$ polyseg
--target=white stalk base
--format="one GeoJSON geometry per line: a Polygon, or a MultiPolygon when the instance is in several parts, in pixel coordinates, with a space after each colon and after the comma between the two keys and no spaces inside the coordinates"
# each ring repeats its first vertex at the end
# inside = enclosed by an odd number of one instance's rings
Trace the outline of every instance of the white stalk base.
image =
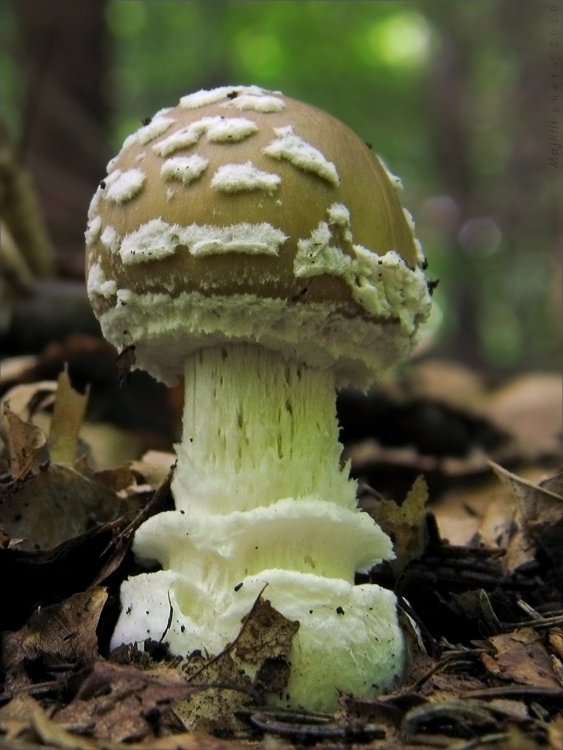
{"type": "Polygon", "coordinates": [[[393,556],[390,540],[368,515],[356,509],[355,483],[348,478],[348,468],[341,469],[332,375],[305,368],[257,346],[244,344],[200,351],[188,359],[185,371],[186,392],[183,435],[173,489],[177,510],[153,516],[137,531],[134,548],[139,557],[158,560],[165,570],[133,577],[122,585],[122,611],[111,645],[163,637],[173,653],[186,654],[200,648],[215,656],[237,636],[242,620],[265,584],[264,595],[281,614],[300,623],[290,655],[292,677],[279,702],[316,710],[333,710],[339,690],[365,696],[378,694],[402,674],[404,658],[403,638],[397,622],[395,595],[375,585],[353,586],[354,574],[393,556]],[[167,631],[171,605],[173,618],[167,631]]]}

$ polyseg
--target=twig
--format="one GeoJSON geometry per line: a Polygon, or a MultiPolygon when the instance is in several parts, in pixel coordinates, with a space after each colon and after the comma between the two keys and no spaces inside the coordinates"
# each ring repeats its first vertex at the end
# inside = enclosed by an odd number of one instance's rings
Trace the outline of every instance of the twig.
{"type": "Polygon", "coordinates": [[[173,615],[173,607],[171,603],[170,591],[167,592],[169,607],[169,615],[166,627],[163,632],[158,642],[162,643],[166,634],[170,628],[172,623],[173,615]]]}
{"type": "Polygon", "coordinates": [[[321,722],[317,720],[307,723],[292,723],[287,721],[287,715],[271,712],[267,713],[262,711],[249,716],[252,724],[263,731],[305,740],[342,739],[383,739],[386,735],[385,731],[381,726],[367,724],[363,725],[338,726],[332,722],[321,722]]]}
{"type": "Polygon", "coordinates": [[[524,612],[534,620],[540,620],[544,619],[541,614],[540,614],[533,608],[522,599],[518,599],[517,604],[524,612]]]}
{"type": "Polygon", "coordinates": [[[509,734],[504,732],[499,733],[494,733],[478,737],[475,737],[460,745],[456,744],[451,746],[451,750],[471,750],[471,748],[478,747],[481,745],[495,744],[509,739],[509,734]]]}
{"type": "Polygon", "coordinates": [[[444,668],[450,663],[462,658],[467,661],[466,657],[473,654],[477,655],[486,651],[485,649],[476,649],[469,651],[456,651],[450,652],[442,656],[440,660],[412,685],[409,686],[409,690],[420,688],[429,678],[444,668]]]}
{"type": "Polygon", "coordinates": [[[563,614],[554,616],[546,617],[539,620],[535,619],[517,622],[517,627],[530,626],[536,628],[545,627],[549,627],[555,625],[563,624],[563,614]]]}
{"type": "Polygon", "coordinates": [[[106,547],[100,555],[100,557],[104,557],[112,548],[116,548],[131,536],[132,532],[134,532],[149,515],[151,511],[159,502],[169,489],[175,468],[175,463],[171,469],[166,479],[155,491],[151,499],[144,508],[142,508],[132,521],[116,536],[112,538],[106,547]]]}
{"type": "Polygon", "coordinates": [[[509,685],[498,687],[472,690],[460,695],[460,699],[483,698],[514,697],[527,697],[535,696],[541,698],[563,698],[563,689],[547,687],[519,685],[509,685]]]}

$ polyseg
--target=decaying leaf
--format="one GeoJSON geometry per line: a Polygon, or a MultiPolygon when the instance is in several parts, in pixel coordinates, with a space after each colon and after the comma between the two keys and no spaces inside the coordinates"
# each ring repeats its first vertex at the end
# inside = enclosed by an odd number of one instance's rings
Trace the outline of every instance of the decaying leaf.
{"type": "Polygon", "coordinates": [[[548,638],[549,642],[552,647],[561,658],[563,658],[563,630],[560,628],[552,628],[549,632],[548,638]]]}
{"type": "MultiPolygon", "coordinates": [[[[0,709],[0,723],[6,740],[10,743],[9,747],[15,750],[40,747],[57,748],[64,750],[95,750],[100,747],[90,739],[71,734],[51,721],[47,713],[32,696],[21,693],[0,709]]],[[[2,744],[0,738],[0,747],[5,748],[2,744]]]]}
{"type": "MultiPolygon", "coordinates": [[[[0,750],[39,750],[43,748],[55,748],[65,750],[248,750],[249,745],[232,741],[225,741],[209,735],[182,732],[155,737],[154,731],[148,731],[143,741],[121,743],[98,737],[96,731],[96,725],[92,724],[83,734],[68,731],[62,723],[52,718],[53,712],[52,706],[48,712],[42,708],[39,702],[27,693],[20,693],[0,709],[0,750]]],[[[154,716],[149,707],[148,718],[154,716]]]]}
{"type": "Polygon", "coordinates": [[[115,492],[83,476],[70,467],[56,464],[50,464],[15,489],[0,490],[0,527],[13,538],[23,539],[18,548],[25,550],[49,549],[83,533],[92,526],[113,520],[126,513],[137,510],[140,505],[140,499],[133,496],[129,499],[119,497],[115,492]]]}
{"type": "Polygon", "coordinates": [[[257,700],[256,694],[252,689],[252,681],[243,671],[240,665],[235,662],[231,653],[226,650],[212,660],[199,652],[192,654],[185,668],[190,684],[202,686],[200,691],[177,703],[173,711],[187,730],[212,732],[219,728],[224,734],[231,735],[241,731],[243,724],[234,713],[257,700]]]}
{"type": "Polygon", "coordinates": [[[560,467],[558,471],[554,474],[544,478],[538,483],[539,487],[555,494],[563,499],[563,467],[560,467]]]}
{"type": "Polygon", "coordinates": [[[548,738],[549,748],[552,750],[559,750],[563,745],[563,716],[559,715],[550,722],[548,728],[548,738]]]}
{"type": "Polygon", "coordinates": [[[191,682],[205,686],[203,691],[178,704],[175,711],[188,729],[199,728],[212,729],[217,726],[234,733],[243,726],[234,712],[250,704],[261,701],[264,693],[281,691],[286,685],[289,677],[288,658],[293,638],[300,624],[286,618],[271,606],[270,602],[259,596],[248,614],[243,620],[241,629],[233,642],[221,653],[210,660],[199,653],[194,654],[185,668],[191,682]],[[252,680],[242,669],[243,663],[259,666],[252,680]]]}
{"type": "Polygon", "coordinates": [[[270,602],[260,597],[245,621],[234,649],[237,657],[252,664],[257,664],[269,659],[276,659],[280,657],[288,657],[291,647],[292,640],[299,627],[299,623],[286,618],[271,606],[270,602]]]}
{"type": "Polygon", "coordinates": [[[50,459],[54,462],[71,464],[75,461],[80,429],[82,425],[88,400],[88,391],[83,395],[74,390],[71,385],[66,368],[58,377],[57,393],[51,423],[48,441],[50,459]]]}
{"type": "Polygon", "coordinates": [[[162,726],[167,726],[173,719],[171,708],[177,701],[199,690],[197,686],[188,683],[181,673],[173,669],[157,668],[144,671],[130,665],[119,665],[99,660],[94,666],[90,675],[83,681],[77,694],[71,703],[53,716],[53,720],[68,731],[81,734],[87,731],[90,737],[115,742],[134,742],[154,737],[162,726]]]}
{"type": "Polygon", "coordinates": [[[436,359],[429,359],[412,363],[402,374],[400,381],[403,391],[414,397],[432,399],[458,409],[473,412],[480,413],[487,396],[483,377],[475,371],[459,363],[436,359]]]}
{"type": "Polygon", "coordinates": [[[395,502],[387,500],[382,500],[372,503],[366,508],[374,519],[391,538],[393,542],[396,559],[391,562],[391,568],[396,576],[400,575],[409,562],[421,556],[425,549],[428,541],[426,518],[427,512],[426,505],[428,498],[428,487],[425,479],[421,474],[416,480],[406,498],[400,506],[395,502]]]}
{"type": "Polygon", "coordinates": [[[522,454],[529,459],[546,454],[556,455],[560,450],[561,431],[562,427],[561,418],[563,407],[562,399],[561,376],[553,373],[528,373],[511,380],[490,395],[486,411],[493,422],[513,436],[522,454]]]}
{"type": "Polygon", "coordinates": [[[53,746],[62,750],[95,750],[100,746],[86,737],[82,737],[76,734],[67,731],[62,727],[50,719],[44,710],[37,704],[33,709],[30,715],[31,724],[43,743],[48,746],[53,746]]]}
{"type": "Polygon", "coordinates": [[[24,626],[18,632],[6,632],[1,635],[2,651],[2,668],[6,674],[6,692],[17,690],[36,682],[56,682],[61,676],[66,677],[83,669],[95,661],[98,654],[98,645],[96,630],[100,615],[107,598],[105,588],[95,588],[88,592],[74,595],[60,604],[46,607],[35,612],[24,626]]]}
{"type": "MultiPolygon", "coordinates": [[[[12,541],[10,546],[18,545],[19,549],[29,551],[55,547],[84,533],[93,526],[109,522],[124,514],[135,512],[146,499],[146,494],[151,488],[133,486],[136,478],[129,470],[117,471],[111,482],[108,476],[103,477],[106,486],[95,477],[89,480],[81,471],[92,474],[85,462],[77,464],[76,468],[46,460],[38,466],[39,460],[47,458],[44,434],[34,423],[24,421],[23,416],[31,419],[38,402],[44,403],[46,395],[51,396],[51,392],[43,382],[34,389],[20,387],[12,389],[20,413],[14,412],[5,400],[3,411],[3,425],[10,451],[12,480],[0,485],[0,528],[12,541]],[[127,471],[133,485],[121,497],[111,490],[111,484],[121,483],[123,471],[127,471]]],[[[85,398],[73,391],[67,375],[62,373],[50,436],[49,446],[57,457],[70,463],[74,458],[80,426],[85,406],[85,398]]]]}
{"type": "Polygon", "coordinates": [[[31,423],[25,421],[9,408],[8,404],[4,402],[3,411],[3,421],[5,421],[12,479],[17,481],[23,478],[29,473],[40,454],[46,442],[45,436],[41,430],[31,423]]]}
{"type": "MultiPolygon", "coordinates": [[[[94,472],[91,475],[92,480],[110,489],[116,493],[126,496],[130,489],[133,493],[138,492],[138,484],[137,477],[129,465],[125,464],[111,469],[107,469],[94,472]]],[[[145,485],[142,490],[150,489],[150,485],[145,485]]]]}
{"type": "Polygon", "coordinates": [[[490,547],[505,548],[515,532],[514,521],[516,510],[516,502],[510,488],[500,483],[495,475],[491,471],[489,476],[476,484],[454,486],[442,494],[431,506],[439,528],[441,537],[454,545],[468,545],[476,539],[490,547]]]}
{"type": "Polygon", "coordinates": [[[535,484],[506,470],[497,464],[491,463],[493,469],[501,479],[509,484],[518,503],[521,518],[520,523],[523,534],[537,546],[545,550],[553,562],[561,578],[563,578],[563,494],[563,473],[559,473],[539,484],[535,484]]]}
{"type": "Polygon", "coordinates": [[[2,738],[9,742],[21,735],[30,728],[30,716],[34,709],[38,704],[34,698],[26,693],[21,693],[0,708],[0,725],[2,728],[2,738]]]}
{"type": "Polygon", "coordinates": [[[485,667],[497,677],[514,683],[536,687],[560,688],[561,687],[554,673],[548,653],[539,634],[531,628],[521,628],[510,633],[492,636],[488,641],[494,649],[494,653],[483,660],[485,667]]]}

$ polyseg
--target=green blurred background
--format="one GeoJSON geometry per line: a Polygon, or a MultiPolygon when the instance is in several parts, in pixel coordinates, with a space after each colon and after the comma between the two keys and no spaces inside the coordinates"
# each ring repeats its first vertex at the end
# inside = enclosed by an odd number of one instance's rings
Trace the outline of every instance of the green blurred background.
{"type": "Polygon", "coordinates": [[[455,359],[497,376],[532,369],[560,370],[562,363],[561,330],[561,267],[557,217],[558,173],[547,162],[549,24],[546,9],[541,3],[506,0],[61,0],[13,0],[0,4],[0,74],[3,117],[33,175],[56,249],[59,275],[80,278],[83,272],[83,234],[87,206],[109,158],[140,121],[190,91],[226,84],[258,84],[317,105],[343,120],[364,138],[404,182],[403,204],[413,213],[429,263],[429,277],[440,279],[432,328],[432,352],[455,359]]]}

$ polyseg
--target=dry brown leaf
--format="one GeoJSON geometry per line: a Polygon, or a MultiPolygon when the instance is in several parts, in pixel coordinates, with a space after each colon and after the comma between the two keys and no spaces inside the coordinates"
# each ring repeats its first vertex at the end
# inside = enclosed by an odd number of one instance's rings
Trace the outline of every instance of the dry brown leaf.
{"type": "Polygon", "coordinates": [[[524,531],[516,523],[514,531],[509,541],[506,549],[506,553],[502,559],[503,570],[509,573],[514,571],[521,566],[531,562],[535,559],[537,549],[536,545],[524,531]]]}
{"type": "Polygon", "coordinates": [[[240,731],[244,726],[234,714],[236,710],[257,701],[264,692],[278,692],[286,686],[289,676],[288,658],[293,638],[300,624],[286,618],[272,607],[270,603],[259,595],[248,615],[243,620],[241,629],[235,640],[217,657],[207,660],[201,655],[195,655],[190,661],[186,671],[195,683],[208,686],[205,690],[181,702],[174,710],[188,729],[204,729],[208,731],[216,727],[233,732],[240,731]],[[260,665],[252,681],[241,668],[240,660],[249,664],[260,665]],[[231,656],[233,652],[236,656],[236,660],[231,656]]]}
{"type": "Polygon", "coordinates": [[[178,702],[174,708],[174,713],[188,731],[212,731],[217,728],[230,734],[237,733],[244,729],[242,721],[236,717],[235,712],[256,701],[250,678],[246,675],[235,661],[229,651],[224,651],[216,658],[210,660],[200,653],[193,653],[185,670],[191,684],[202,686],[200,691],[178,702]]]}
{"type": "Polygon", "coordinates": [[[18,632],[4,632],[1,637],[2,649],[2,668],[6,674],[6,689],[9,691],[23,688],[32,683],[34,674],[38,674],[46,680],[54,678],[48,675],[62,674],[66,671],[71,673],[93,663],[97,657],[98,649],[96,629],[100,615],[107,598],[107,594],[104,588],[95,588],[90,591],[72,596],[60,604],[38,609],[18,632]]]}
{"type": "MultiPolygon", "coordinates": [[[[29,695],[21,693],[0,709],[0,722],[2,729],[0,736],[0,749],[5,750],[40,750],[40,748],[59,748],[63,750],[97,750],[100,746],[86,737],[82,737],[67,732],[51,720],[47,713],[35,699],[29,695]],[[3,744],[2,739],[10,744],[3,744]]],[[[102,750],[113,750],[112,746],[106,745],[102,750]]]]}
{"type": "Polygon", "coordinates": [[[561,467],[554,475],[543,478],[538,484],[539,487],[555,494],[563,498],[563,467],[561,467]]]}
{"type": "Polygon", "coordinates": [[[198,690],[197,686],[189,684],[179,672],[173,669],[154,669],[143,671],[129,665],[118,665],[98,660],[90,675],[85,679],[73,701],[53,716],[54,721],[69,731],[79,733],[87,730],[94,739],[129,743],[155,737],[154,733],[175,702],[198,690]]]}
{"type": "MultiPolygon", "coordinates": [[[[513,492],[507,483],[499,481],[497,476],[491,472],[483,481],[476,485],[464,486],[456,486],[445,492],[432,506],[432,511],[437,521],[441,537],[456,545],[468,545],[476,541],[489,547],[506,549],[511,546],[511,553],[502,558],[503,566],[507,572],[534,556],[519,550],[514,538],[518,531],[518,526],[515,522],[518,506],[513,492]]],[[[527,467],[521,471],[523,477],[533,482],[544,476],[545,472],[534,467],[527,467]]]]}
{"type": "Polygon", "coordinates": [[[42,471],[31,477],[14,491],[0,491],[0,526],[13,538],[24,539],[18,549],[31,551],[39,549],[49,549],[83,533],[95,524],[110,521],[139,507],[141,501],[134,497],[127,499],[121,498],[109,489],[85,477],[67,466],[51,464],[42,471]]]}
{"type": "Polygon", "coordinates": [[[508,681],[522,685],[537,687],[560,688],[559,683],[553,671],[549,655],[539,635],[531,628],[521,628],[511,633],[492,636],[488,641],[496,651],[492,656],[494,665],[487,659],[482,660],[485,667],[496,676],[508,681]]]}
{"type": "Polygon", "coordinates": [[[561,481],[560,474],[539,484],[535,484],[526,479],[522,478],[491,462],[491,466],[499,477],[510,485],[518,504],[521,518],[520,523],[522,532],[527,539],[545,550],[558,570],[559,574],[563,577],[563,497],[558,493],[561,489],[561,481]],[[549,487],[554,487],[559,491],[554,491],[549,487]]]}
{"type": "Polygon", "coordinates": [[[85,446],[87,453],[89,465],[97,469],[109,469],[118,467],[135,459],[146,449],[146,440],[135,430],[122,428],[108,422],[93,422],[85,421],[80,433],[80,447],[85,446]]]}
{"type": "Polygon", "coordinates": [[[404,502],[400,505],[390,500],[381,500],[368,504],[362,503],[374,519],[391,538],[393,542],[396,558],[390,564],[395,575],[399,575],[410,561],[418,558],[424,552],[428,540],[426,520],[427,511],[426,506],[428,499],[428,488],[425,478],[421,475],[416,479],[404,502]]]}
{"type": "Polygon", "coordinates": [[[490,700],[490,705],[497,711],[508,718],[514,719],[518,721],[526,722],[530,717],[528,709],[525,703],[520,700],[501,698],[490,700]]]}
{"type": "Polygon", "coordinates": [[[4,733],[4,738],[9,741],[13,740],[30,728],[30,716],[38,702],[31,696],[25,693],[21,693],[0,708],[0,725],[4,733]]]}
{"type": "Polygon", "coordinates": [[[24,421],[20,416],[10,409],[8,403],[4,403],[3,412],[3,420],[5,420],[8,445],[9,451],[11,472],[13,480],[19,480],[23,478],[29,473],[40,454],[46,442],[45,436],[39,428],[32,424],[24,421]]]}
{"type": "Polygon", "coordinates": [[[288,619],[272,607],[269,601],[260,597],[257,604],[251,612],[236,643],[235,652],[238,657],[254,665],[269,659],[276,659],[280,657],[288,657],[291,647],[292,640],[299,627],[299,623],[288,619]]]}
{"type": "Polygon", "coordinates": [[[65,370],[59,374],[56,398],[51,423],[48,441],[50,458],[54,462],[71,464],[75,461],[80,429],[82,425],[88,400],[88,391],[83,395],[74,390],[71,385],[67,370],[65,370]]]}
{"type": "Polygon", "coordinates": [[[554,718],[548,725],[548,738],[549,748],[552,750],[560,750],[563,745],[563,716],[559,715],[554,718]]]}
{"type": "Polygon", "coordinates": [[[553,628],[549,631],[548,638],[549,642],[552,647],[562,659],[563,657],[563,631],[559,628],[553,628]]]}
{"type": "MultiPolygon", "coordinates": [[[[496,479],[489,480],[476,487],[463,485],[454,487],[446,492],[431,506],[432,512],[437,522],[441,538],[453,545],[468,545],[473,537],[480,531],[484,517],[492,503],[502,495],[502,489],[496,479]]],[[[505,489],[504,495],[513,503],[511,492],[505,489]]]]}
{"type": "Polygon", "coordinates": [[[125,490],[137,484],[135,475],[129,465],[122,465],[111,469],[107,469],[94,472],[91,475],[91,479],[97,483],[106,487],[117,493],[125,490]]]}
{"type": "Polygon", "coordinates": [[[0,577],[3,601],[10,602],[10,606],[0,607],[0,630],[18,630],[37,607],[61,600],[73,594],[103,583],[108,576],[112,574],[121,563],[128,549],[136,526],[132,521],[133,513],[91,529],[51,549],[45,550],[23,551],[11,544],[5,549],[0,549],[0,577]]]}
{"type": "MultiPolygon", "coordinates": [[[[517,726],[509,726],[505,733],[505,737],[501,742],[491,746],[497,750],[544,750],[545,746],[543,742],[536,741],[533,737],[527,734],[517,726]]],[[[556,746],[556,750],[560,750],[560,746],[556,746]]],[[[484,746],[491,747],[490,743],[484,746]]],[[[478,745],[476,747],[480,749],[478,745]]]]}
{"type": "Polygon", "coordinates": [[[480,412],[487,396],[482,377],[476,372],[458,363],[436,359],[413,363],[406,371],[404,375],[404,387],[410,396],[416,396],[441,402],[456,408],[480,412]]]}
{"type": "Polygon", "coordinates": [[[531,373],[512,380],[491,395],[486,411],[490,419],[500,427],[510,433],[517,441],[520,449],[527,457],[532,458],[544,452],[551,453],[558,450],[562,427],[563,396],[561,382],[561,376],[553,374],[531,373]]]}
{"type": "Polygon", "coordinates": [[[44,744],[48,746],[54,746],[63,750],[96,750],[101,746],[87,738],[67,731],[50,719],[38,703],[33,709],[30,715],[31,724],[44,744]]]}

